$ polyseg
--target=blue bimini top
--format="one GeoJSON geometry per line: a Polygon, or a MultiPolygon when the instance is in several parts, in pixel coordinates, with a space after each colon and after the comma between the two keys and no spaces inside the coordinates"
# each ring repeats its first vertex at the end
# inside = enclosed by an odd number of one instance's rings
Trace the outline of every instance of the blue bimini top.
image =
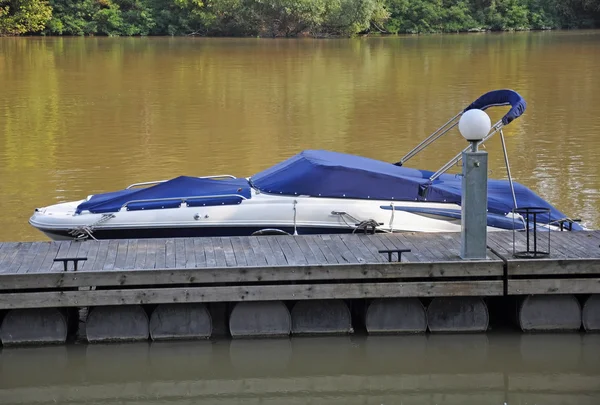
{"type": "Polygon", "coordinates": [[[240,204],[244,198],[251,198],[251,189],[246,179],[230,179],[222,180],[194,177],[181,176],[146,188],[135,188],[94,195],[87,201],[80,204],[75,212],[78,214],[86,210],[92,213],[100,213],[117,212],[127,203],[127,210],[137,210],[171,208],[178,208],[183,201],[189,206],[202,206],[240,204]]]}

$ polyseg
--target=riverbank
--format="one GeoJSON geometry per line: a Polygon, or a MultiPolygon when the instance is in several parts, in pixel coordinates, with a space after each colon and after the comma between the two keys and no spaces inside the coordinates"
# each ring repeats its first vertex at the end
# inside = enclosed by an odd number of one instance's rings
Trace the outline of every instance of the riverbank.
{"type": "Polygon", "coordinates": [[[153,35],[186,36],[190,35],[251,37],[348,36],[379,33],[388,34],[411,34],[488,31],[589,28],[598,27],[600,22],[600,6],[581,0],[575,0],[567,3],[556,0],[542,2],[522,0],[499,0],[488,3],[475,0],[446,0],[442,2],[431,0],[338,0],[334,1],[314,0],[295,0],[237,1],[215,0],[208,2],[193,0],[117,0],[72,2],[65,0],[27,0],[0,8],[0,35],[79,35],[140,36],[153,35]]]}

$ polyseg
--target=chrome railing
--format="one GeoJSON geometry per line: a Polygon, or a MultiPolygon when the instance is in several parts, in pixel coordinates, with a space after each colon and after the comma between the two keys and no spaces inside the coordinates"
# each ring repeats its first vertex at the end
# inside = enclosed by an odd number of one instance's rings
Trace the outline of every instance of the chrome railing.
{"type": "MultiPolygon", "coordinates": [[[[159,184],[170,180],[160,180],[158,181],[153,181],[136,183],[129,185],[129,186],[125,188],[128,189],[139,186],[142,186],[154,184],[159,184]]],[[[236,177],[232,175],[226,174],[222,175],[218,175],[204,176],[198,177],[196,178],[207,179],[212,179],[223,178],[236,179],[236,177]]]]}
{"type": "MultiPolygon", "coordinates": [[[[434,181],[456,164],[462,159],[462,154],[472,148],[472,145],[469,145],[461,151],[441,168],[430,177],[430,181],[434,181]]],[[[499,131],[501,131],[502,125],[503,127],[502,121],[498,121],[497,123],[493,125],[490,132],[481,140],[477,142],[477,146],[481,145],[499,131]]]]}
{"type": "Polygon", "coordinates": [[[195,196],[164,198],[150,199],[132,200],[128,201],[122,205],[120,209],[127,208],[128,204],[139,203],[161,202],[166,201],[181,201],[181,203],[186,203],[190,200],[201,199],[222,198],[229,197],[237,197],[243,200],[248,200],[245,196],[237,194],[220,194],[218,195],[195,196]]]}
{"type": "Polygon", "coordinates": [[[463,112],[460,112],[439,128],[405,155],[399,162],[394,163],[395,165],[402,166],[411,158],[417,154],[435,141],[447,133],[456,126],[458,125],[459,121],[452,123],[455,120],[461,116],[463,112]],[[452,124],[450,127],[446,128],[449,124],[452,124]]]}

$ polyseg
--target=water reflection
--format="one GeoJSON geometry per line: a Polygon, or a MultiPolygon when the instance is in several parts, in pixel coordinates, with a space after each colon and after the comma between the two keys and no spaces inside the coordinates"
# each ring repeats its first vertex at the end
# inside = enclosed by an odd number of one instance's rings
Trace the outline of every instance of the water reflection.
{"type": "Polygon", "coordinates": [[[84,345],[32,348],[4,348],[0,355],[0,404],[47,403],[135,403],[170,404],[207,403],[226,404],[267,403],[428,404],[487,404],[566,403],[591,404],[600,402],[600,361],[600,342],[597,335],[515,335],[490,334],[486,335],[440,335],[303,338],[264,340],[236,340],[104,345],[84,345]]]}

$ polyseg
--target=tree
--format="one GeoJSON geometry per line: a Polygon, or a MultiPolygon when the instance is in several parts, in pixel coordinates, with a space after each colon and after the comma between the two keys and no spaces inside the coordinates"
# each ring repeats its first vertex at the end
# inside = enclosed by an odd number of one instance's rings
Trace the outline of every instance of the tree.
{"type": "Polygon", "coordinates": [[[381,27],[389,15],[382,0],[332,0],[328,2],[326,15],[323,24],[323,29],[329,33],[345,35],[350,35],[369,31],[373,24],[381,32],[381,27]]]}
{"type": "Polygon", "coordinates": [[[0,35],[15,35],[38,32],[44,29],[45,25],[52,15],[52,9],[48,3],[44,0],[0,0],[0,35]]]}

